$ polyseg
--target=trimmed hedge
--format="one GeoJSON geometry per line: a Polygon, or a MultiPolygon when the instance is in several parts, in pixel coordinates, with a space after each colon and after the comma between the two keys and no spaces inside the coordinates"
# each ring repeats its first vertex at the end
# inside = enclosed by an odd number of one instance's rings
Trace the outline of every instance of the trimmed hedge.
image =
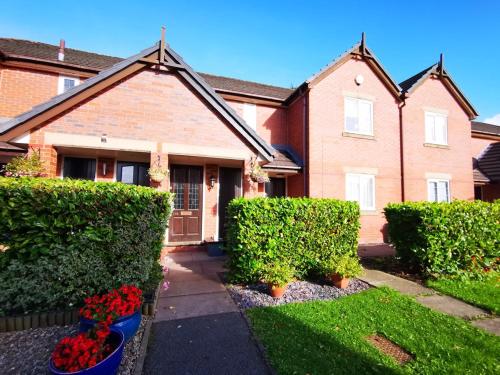
{"type": "Polygon", "coordinates": [[[171,212],[171,194],[148,188],[119,183],[96,183],[91,181],[26,178],[0,178],[0,244],[5,248],[0,254],[0,315],[20,314],[66,308],[81,303],[86,296],[104,292],[124,284],[134,284],[144,289],[152,289],[161,277],[161,268],[158,261],[169,216],[171,212]]]}
{"type": "Polygon", "coordinates": [[[442,274],[455,275],[476,273],[486,267],[490,268],[498,267],[498,259],[500,255],[500,200],[493,203],[478,201],[455,201],[448,203],[416,202],[389,204],[385,209],[391,241],[395,246],[397,255],[404,262],[428,274],[442,274]]]}
{"type": "Polygon", "coordinates": [[[337,255],[357,255],[359,223],[359,207],[357,203],[330,199],[296,198],[260,198],[248,199],[241,198],[231,201],[228,207],[227,223],[227,239],[226,248],[229,258],[230,279],[235,282],[256,282],[263,276],[265,265],[284,259],[294,267],[297,277],[301,278],[310,273],[319,271],[319,264],[321,260],[337,255]]]}

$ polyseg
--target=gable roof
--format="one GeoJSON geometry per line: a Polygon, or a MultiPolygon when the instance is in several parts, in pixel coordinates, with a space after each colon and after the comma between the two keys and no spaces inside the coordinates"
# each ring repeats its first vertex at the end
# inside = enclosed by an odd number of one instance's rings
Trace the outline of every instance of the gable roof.
{"type": "Polygon", "coordinates": [[[316,73],[311,76],[292,93],[286,102],[292,101],[297,95],[303,91],[304,87],[310,87],[328,73],[333,71],[348,60],[354,57],[358,57],[364,60],[374,72],[379,77],[383,83],[394,96],[395,98],[400,99],[401,88],[390,75],[370,48],[366,45],[364,33],[362,35],[362,40],[340,55],[316,73]]]}
{"type": "MultiPolygon", "coordinates": [[[[26,40],[7,38],[0,38],[0,61],[3,54],[3,59],[23,59],[50,62],[54,64],[60,65],[98,72],[109,68],[124,59],[117,57],[99,54],[70,48],[65,48],[65,54],[64,61],[58,61],[59,46],[26,40]]],[[[205,81],[218,91],[222,91],[230,93],[261,97],[262,98],[280,101],[285,100],[293,91],[292,89],[243,80],[204,73],[198,73],[205,81]]]]}
{"type": "Polygon", "coordinates": [[[116,81],[144,68],[145,64],[151,65],[160,63],[175,71],[189,85],[250,144],[254,147],[265,160],[272,161],[275,150],[260,137],[205,81],[201,76],[192,70],[175,51],[166,44],[161,52],[160,42],[135,55],[120,61],[109,68],[86,80],[81,84],[57,96],[6,122],[0,124],[0,141],[10,141],[17,136],[64,111],[67,106],[74,106],[86,98],[84,94],[90,96],[93,92],[97,92],[110,85],[116,81]],[[163,57],[163,61],[151,59],[152,55],[159,55],[163,57]]]}
{"type": "Polygon", "coordinates": [[[485,149],[477,160],[477,164],[481,172],[487,176],[492,182],[500,182],[500,142],[495,142],[497,143],[492,143],[485,149]]]}
{"type": "Polygon", "coordinates": [[[468,115],[471,120],[479,115],[474,107],[458,86],[444,67],[442,56],[439,62],[423,70],[415,75],[400,83],[403,97],[408,97],[427,79],[433,75],[439,77],[445,86],[446,87],[468,115]]]}

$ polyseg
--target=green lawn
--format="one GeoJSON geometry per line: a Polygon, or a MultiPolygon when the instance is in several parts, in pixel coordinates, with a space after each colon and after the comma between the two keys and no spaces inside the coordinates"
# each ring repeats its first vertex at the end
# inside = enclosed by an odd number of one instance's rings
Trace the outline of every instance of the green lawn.
{"type": "Polygon", "coordinates": [[[394,374],[407,373],[430,374],[500,374],[500,339],[475,328],[467,322],[429,310],[410,298],[385,288],[380,288],[345,297],[338,300],[291,304],[275,307],[251,309],[247,311],[254,330],[266,349],[272,364],[279,374],[317,375],[322,374],[394,374]],[[366,341],[365,337],[375,333],[382,334],[415,356],[415,360],[400,367],[393,359],[382,354],[366,341]]]}
{"type": "Polygon", "coordinates": [[[486,309],[496,314],[500,315],[500,273],[493,273],[488,279],[480,281],[464,281],[445,279],[429,280],[426,282],[428,286],[442,293],[455,297],[464,301],[486,309]]]}

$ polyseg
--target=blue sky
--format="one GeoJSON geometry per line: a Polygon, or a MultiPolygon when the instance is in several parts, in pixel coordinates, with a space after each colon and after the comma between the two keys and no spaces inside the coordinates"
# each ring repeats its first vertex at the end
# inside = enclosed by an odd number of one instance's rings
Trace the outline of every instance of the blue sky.
{"type": "Polygon", "coordinates": [[[298,85],[360,39],[361,32],[366,31],[368,44],[395,80],[399,82],[436,62],[440,52],[444,52],[447,69],[480,113],[479,119],[492,119],[496,114],[500,125],[500,30],[498,23],[500,12],[500,0],[410,1],[264,1],[152,1],[33,1],[17,0],[0,2],[0,36],[27,39],[57,44],[60,38],[65,38],[68,47],[127,57],[152,44],[159,39],[161,25],[167,25],[167,41],[192,66],[199,71],[289,87],[298,85]]]}

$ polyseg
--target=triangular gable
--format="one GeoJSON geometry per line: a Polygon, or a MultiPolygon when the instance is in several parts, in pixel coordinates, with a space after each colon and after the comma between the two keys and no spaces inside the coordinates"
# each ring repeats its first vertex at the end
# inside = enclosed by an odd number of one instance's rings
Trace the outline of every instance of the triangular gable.
{"type": "Polygon", "coordinates": [[[421,85],[430,77],[434,76],[438,77],[468,115],[471,120],[478,116],[478,113],[471,103],[459,88],[450,75],[444,67],[441,56],[440,62],[437,63],[427,68],[406,80],[400,83],[402,90],[402,97],[408,97],[421,85]]]}
{"type": "Polygon", "coordinates": [[[63,93],[0,125],[0,141],[11,141],[44,122],[53,118],[63,112],[102,90],[142,69],[148,65],[156,65],[160,64],[175,72],[196,92],[250,144],[254,147],[265,160],[272,161],[275,150],[256,133],[203,79],[200,75],[195,72],[178,54],[162,41],[147,49],[116,64],[93,77],[88,79],[81,84],[63,93]]]}
{"type": "Polygon", "coordinates": [[[335,70],[350,59],[357,57],[363,59],[374,72],[396,99],[400,100],[401,88],[389,74],[375,55],[372,50],[366,46],[365,36],[363,32],[361,42],[356,43],[353,47],[343,53],[319,71],[310,77],[302,84],[286,99],[286,103],[292,102],[294,98],[302,92],[305,88],[313,86],[327,75],[335,70]]]}

